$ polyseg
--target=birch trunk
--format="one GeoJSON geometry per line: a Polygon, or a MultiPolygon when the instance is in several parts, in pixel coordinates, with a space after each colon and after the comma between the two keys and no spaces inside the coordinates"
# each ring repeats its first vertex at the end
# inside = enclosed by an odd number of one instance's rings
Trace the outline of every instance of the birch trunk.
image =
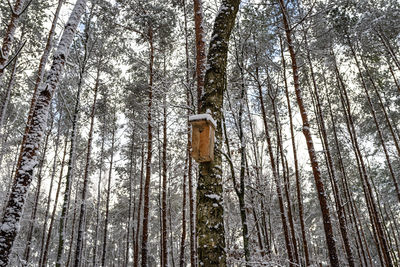
{"type": "Polygon", "coordinates": [[[75,5],[70,17],[65,28],[56,52],[55,53],[53,63],[44,85],[40,88],[37,103],[33,113],[31,127],[27,135],[26,144],[22,149],[20,158],[10,196],[6,206],[6,210],[1,221],[0,238],[0,266],[5,266],[8,264],[12,246],[18,232],[20,219],[25,201],[27,192],[31,183],[33,171],[37,164],[38,151],[41,144],[43,135],[46,128],[51,99],[57,87],[62,74],[65,62],[67,58],[70,46],[74,37],[77,26],[84,11],[86,4],[86,0],[78,0],[75,5]]]}
{"type": "Polygon", "coordinates": [[[196,226],[198,242],[198,250],[199,264],[206,266],[226,266],[225,237],[223,214],[222,160],[221,154],[222,142],[222,119],[223,95],[226,88],[226,71],[229,39],[235,22],[237,12],[239,8],[240,0],[223,0],[219,12],[215,20],[207,61],[208,67],[206,71],[205,78],[204,94],[202,98],[201,112],[205,114],[208,110],[217,123],[215,138],[216,138],[214,161],[199,164],[199,177],[197,191],[197,221],[196,226]]]}
{"type": "Polygon", "coordinates": [[[47,133],[46,136],[40,162],[39,165],[39,169],[37,177],[37,183],[34,204],[30,219],[30,223],[28,235],[25,249],[24,258],[25,264],[28,264],[31,250],[31,246],[33,235],[34,226],[36,222],[36,218],[37,210],[40,198],[41,188],[42,183],[44,162],[45,162],[47,151],[49,138],[51,134],[53,123],[53,117],[52,120],[50,128],[47,133]]]}

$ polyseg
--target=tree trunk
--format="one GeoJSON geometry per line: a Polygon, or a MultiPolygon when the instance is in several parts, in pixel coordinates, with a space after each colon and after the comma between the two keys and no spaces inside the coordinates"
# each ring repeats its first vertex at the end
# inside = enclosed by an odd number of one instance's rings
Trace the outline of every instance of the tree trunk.
{"type": "Polygon", "coordinates": [[[142,241],[142,266],[147,267],[147,257],[148,249],[147,251],[148,231],[149,216],[150,186],[151,173],[152,151],[152,141],[153,137],[152,130],[152,112],[153,90],[153,80],[154,72],[153,74],[154,57],[153,34],[153,29],[149,25],[148,34],[148,39],[150,48],[149,51],[149,76],[148,99],[148,108],[147,121],[148,125],[147,148],[146,173],[145,179],[144,192],[143,220],[142,241]]]}
{"type": "Polygon", "coordinates": [[[289,122],[291,137],[291,142],[293,154],[294,163],[295,167],[296,187],[297,198],[299,213],[299,218],[301,230],[302,238],[302,244],[304,253],[305,261],[305,266],[310,266],[310,260],[307,239],[306,235],[304,218],[303,207],[302,194],[300,176],[299,165],[297,155],[297,150],[296,146],[294,130],[292,112],[287,81],[286,74],[286,62],[284,56],[284,50],[281,37],[280,39],[281,49],[281,57],[283,69],[283,75],[285,91],[286,100],[288,109],[289,122]]]}
{"type": "Polygon", "coordinates": [[[28,265],[29,261],[30,253],[31,249],[32,237],[36,220],[36,215],[39,202],[40,198],[41,189],[43,174],[43,169],[46,158],[47,151],[49,138],[50,137],[53,125],[54,118],[51,118],[51,123],[50,128],[47,133],[46,136],[40,162],[39,165],[39,169],[37,177],[37,183],[34,203],[30,219],[30,223],[27,240],[26,241],[26,245],[24,255],[24,260],[26,265],[28,265]]]}
{"type": "Polygon", "coordinates": [[[296,56],[292,40],[292,30],[289,24],[289,19],[286,10],[285,4],[283,0],[279,0],[285,32],[292,64],[293,78],[297,101],[302,119],[303,125],[303,133],[305,137],[307,145],[309,156],[311,163],[320,206],[323,219],[323,224],[329,255],[331,266],[335,267],[339,267],[339,262],[336,249],[336,242],[334,236],[330,213],[324,184],[322,180],[319,164],[315,150],[313,140],[310,129],[310,125],[306,109],[303,100],[302,91],[300,87],[298,70],[296,56]]]}
{"type": "Polygon", "coordinates": [[[51,217],[47,236],[45,245],[43,251],[43,255],[40,259],[39,263],[39,267],[46,266],[47,260],[47,256],[49,252],[49,248],[52,234],[54,221],[57,208],[58,200],[61,187],[62,180],[64,167],[65,159],[67,153],[68,133],[67,134],[65,140],[65,142],[63,156],[61,163],[61,168],[55,197],[54,204],[51,217]]]}
{"type": "Polygon", "coordinates": [[[381,253],[380,249],[382,250],[385,263],[388,266],[393,266],[391,260],[388,250],[386,241],[384,237],[382,228],[382,224],[380,220],[377,215],[377,208],[374,200],[370,183],[368,175],[366,171],[366,167],[358,143],[358,141],[354,125],[351,114],[351,109],[349,101],[344,83],[339,75],[339,71],[335,61],[335,70],[340,82],[342,92],[341,93],[341,98],[343,110],[346,114],[347,118],[348,130],[351,137],[353,149],[359,166],[360,179],[362,183],[366,201],[371,222],[373,226],[374,234],[376,238],[378,252],[381,253]]]}
{"type": "Polygon", "coordinates": [[[286,218],[284,205],[280,178],[278,174],[275,158],[273,153],[273,149],[272,144],[268,122],[267,116],[264,103],[262,91],[262,87],[258,77],[258,69],[257,67],[256,72],[257,85],[259,96],[259,98],[262,116],[264,126],[265,136],[267,140],[267,145],[269,158],[272,171],[272,175],[276,186],[276,190],[279,204],[280,214],[284,236],[285,244],[288,257],[290,264],[290,266],[294,266],[293,256],[292,251],[291,244],[289,236],[289,231],[286,218]]]}
{"type": "Polygon", "coordinates": [[[168,262],[167,236],[167,113],[166,92],[164,92],[163,99],[163,132],[162,155],[162,198],[161,202],[162,214],[162,245],[162,267],[165,267],[169,265],[168,262]]]}
{"type": "Polygon", "coordinates": [[[322,140],[323,146],[327,161],[328,171],[330,170],[331,177],[334,196],[336,206],[336,210],[339,222],[339,226],[340,232],[342,237],[348,263],[349,267],[354,267],[355,265],[349,239],[348,236],[347,227],[345,219],[345,215],[339,190],[337,178],[329,144],[327,132],[325,124],[325,120],[323,115],[322,106],[319,94],[319,91],[314,73],[310,52],[308,48],[308,43],[307,38],[305,38],[307,47],[307,59],[309,64],[311,77],[315,95],[316,101],[316,110],[317,112],[316,117],[318,118],[322,136],[322,140]]]}
{"type": "Polygon", "coordinates": [[[134,251],[134,262],[132,266],[137,267],[139,263],[139,245],[140,227],[142,218],[141,215],[141,210],[143,198],[143,186],[144,166],[144,146],[142,143],[141,154],[141,163],[140,180],[140,184],[138,200],[137,222],[137,228],[136,226],[137,231],[136,235],[134,251]]]}
{"type": "Polygon", "coordinates": [[[59,44],[58,48],[54,56],[54,60],[45,84],[40,90],[36,106],[33,113],[31,127],[27,135],[26,144],[22,149],[11,194],[7,203],[5,213],[2,219],[2,226],[0,230],[0,266],[6,266],[9,261],[9,257],[13,243],[18,232],[20,219],[26,196],[27,191],[32,180],[33,171],[37,164],[37,153],[42,141],[42,137],[47,125],[47,120],[51,99],[57,87],[62,74],[64,65],[68,55],[70,45],[74,37],[76,28],[85,9],[86,0],[78,0],[67,23],[59,44]]]}
{"type": "MultiPolygon", "coordinates": [[[[186,152],[185,167],[183,176],[182,189],[182,228],[180,248],[179,261],[179,266],[183,267],[185,263],[185,250],[186,228],[186,220],[187,188],[187,175],[191,176],[191,166],[189,167],[189,159],[191,162],[190,148],[191,150],[191,134],[190,125],[187,121],[188,126],[187,131],[187,141],[186,152]]],[[[186,103],[189,108],[191,104],[190,97],[190,89],[189,59],[188,28],[187,24],[187,20],[186,1],[184,0],[183,2],[185,34],[185,51],[186,59],[185,57],[186,69],[186,73],[185,77],[186,85],[186,103]]],[[[193,256],[193,262],[191,262],[192,266],[195,267],[194,254],[193,256]]],[[[190,110],[187,110],[187,116],[189,117],[191,114],[190,110]]],[[[192,218],[189,213],[189,224],[192,218]]],[[[190,232],[190,241],[192,236],[192,232],[190,232]]],[[[190,252],[192,253],[192,249],[190,252]]]]}
{"type": "MultiPolygon", "coordinates": [[[[108,179],[107,189],[106,202],[106,207],[104,223],[103,242],[102,252],[101,265],[99,265],[103,267],[106,266],[106,260],[107,246],[109,221],[109,213],[110,203],[112,172],[114,155],[115,137],[115,131],[117,130],[115,125],[112,125],[112,131],[111,150],[111,154],[109,170],[108,179]]],[[[116,108],[114,105],[114,110],[113,123],[116,123],[116,108]]]]}
{"type": "MultiPolygon", "coordinates": [[[[47,227],[48,218],[50,209],[51,203],[52,198],[51,198],[53,190],[54,180],[56,174],[58,159],[58,151],[60,143],[61,120],[58,120],[57,132],[57,136],[55,142],[55,150],[54,155],[55,155],[52,168],[50,185],[48,194],[47,199],[46,210],[44,218],[44,221],[42,229],[42,236],[40,244],[40,248],[39,265],[40,267],[42,261],[44,250],[43,252],[45,240],[47,227]]],[[[62,119],[62,109],[59,114],[58,114],[62,119]]],[[[58,198],[58,196],[55,197],[58,198]]]]}
{"type": "Polygon", "coordinates": [[[75,258],[74,267],[80,267],[80,258],[81,258],[84,235],[84,220],[86,213],[86,199],[89,176],[90,161],[91,157],[92,145],[94,126],[94,121],[95,117],[96,107],[97,94],[99,85],[100,73],[100,68],[101,62],[99,62],[94,90],[93,105],[92,103],[90,118],[90,126],[88,136],[88,141],[85,166],[83,180],[82,195],[81,199],[80,212],[78,226],[78,232],[76,248],[75,253],[75,258]]]}
{"type": "MultiPolygon", "coordinates": [[[[1,107],[0,112],[0,141],[2,141],[5,129],[4,125],[5,125],[7,110],[8,105],[10,101],[12,89],[14,87],[16,72],[17,68],[18,58],[16,58],[13,64],[13,67],[11,72],[9,81],[7,85],[6,90],[4,94],[1,107]]],[[[2,159],[1,158],[0,161],[0,165],[2,161],[2,159]]]]}
{"type": "MultiPolygon", "coordinates": [[[[381,145],[385,155],[387,165],[397,194],[398,201],[400,202],[400,190],[397,179],[394,173],[386,145],[383,136],[380,125],[376,116],[375,108],[374,107],[367,87],[366,82],[362,73],[361,66],[354,49],[350,43],[349,41],[349,45],[353,56],[354,57],[359,74],[361,80],[361,84],[363,88],[370,107],[371,113],[373,117],[378,134],[379,140],[380,138],[381,145]]],[[[371,77],[370,77],[372,82],[373,84],[373,81],[371,77]]],[[[365,66],[365,62],[363,62],[364,64],[365,66]]],[[[362,57],[361,60],[363,61],[362,57]]]]}
{"type": "Polygon", "coordinates": [[[75,181],[74,180],[75,184],[72,188],[76,188],[75,193],[74,202],[72,206],[73,213],[72,218],[72,223],[70,229],[71,231],[69,237],[69,245],[66,262],[65,261],[65,266],[70,266],[71,259],[73,248],[75,238],[75,234],[77,231],[76,226],[75,228],[77,213],[77,204],[79,200],[79,191],[78,187],[79,181],[79,176],[75,181]]]}
{"type": "MultiPolygon", "coordinates": [[[[60,11],[63,4],[65,0],[59,0],[55,13],[53,18],[52,25],[49,32],[45,48],[44,47],[43,53],[40,60],[37,73],[32,97],[29,111],[25,128],[25,133],[23,137],[21,149],[22,150],[26,143],[27,135],[29,131],[31,126],[33,113],[35,109],[36,103],[38,99],[38,91],[42,83],[43,78],[45,71],[46,65],[53,45],[53,41],[58,20],[60,11]]],[[[0,77],[0,85],[1,83],[1,75],[0,77]]]]}
{"type": "Polygon", "coordinates": [[[205,35],[203,25],[203,19],[202,0],[193,0],[194,12],[195,31],[196,53],[196,69],[197,91],[197,112],[200,113],[202,93],[204,89],[204,83],[205,65],[206,61],[205,42],[205,35]]]}
{"type": "Polygon", "coordinates": [[[10,4],[11,17],[8,25],[4,35],[2,46],[0,52],[0,87],[2,87],[2,80],[4,73],[4,71],[8,64],[8,60],[9,56],[14,40],[15,40],[14,35],[19,23],[20,17],[27,7],[25,6],[28,1],[24,0],[17,0],[12,8],[10,4]]]}
{"type": "Polygon", "coordinates": [[[82,80],[80,78],[78,85],[78,90],[76,96],[73,116],[72,119],[72,123],[71,142],[69,154],[68,167],[67,171],[64,195],[63,203],[60,217],[59,230],[59,237],[56,263],[57,267],[60,267],[65,244],[65,233],[67,222],[67,216],[70,204],[71,186],[73,182],[75,169],[76,155],[77,130],[80,105],[80,98],[82,86],[81,85],[82,80]]]}
{"type": "MultiPolygon", "coordinates": [[[[101,183],[102,179],[104,154],[105,132],[105,123],[104,123],[102,127],[104,128],[101,130],[101,144],[100,155],[99,170],[99,174],[97,186],[97,192],[96,213],[96,220],[94,238],[93,252],[93,256],[92,260],[93,266],[97,266],[98,265],[98,261],[97,257],[98,253],[97,250],[98,248],[99,230],[101,222],[100,216],[101,196],[101,183]]],[[[103,118],[105,122],[105,115],[105,114],[103,114],[103,118]]]]}
{"type": "Polygon", "coordinates": [[[128,213],[126,235],[126,242],[125,253],[124,266],[127,267],[129,262],[129,253],[130,229],[132,228],[133,235],[132,238],[132,242],[134,242],[135,238],[135,233],[133,225],[134,218],[135,214],[135,210],[134,209],[132,213],[133,190],[132,186],[136,186],[136,183],[133,185],[132,181],[134,176],[134,173],[136,173],[136,164],[134,168],[133,169],[133,164],[136,163],[136,159],[135,150],[134,151],[135,139],[135,135],[133,131],[131,139],[131,144],[129,154],[129,170],[128,174],[129,184],[129,196],[128,213]]]}
{"type": "Polygon", "coordinates": [[[222,140],[222,118],[223,94],[226,87],[226,71],[229,39],[233,28],[237,12],[239,8],[240,0],[223,0],[218,14],[215,20],[207,61],[209,67],[206,72],[205,77],[204,95],[201,99],[202,103],[200,111],[203,113],[210,112],[213,118],[217,121],[216,138],[214,161],[199,164],[199,177],[197,191],[197,221],[196,226],[197,230],[199,263],[205,266],[226,266],[225,237],[223,214],[222,160],[221,156],[222,140]]]}
{"type": "MultiPolygon", "coordinates": [[[[282,139],[280,130],[281,128],[279,120],[279,116],[277,108],[275,102],[275,97],[277,96],[272,96],[272,87],[271,80],[267,69],[267,78],[268,94],[271,100],[273,110],[275,126],[277,143],[277,160],[279,161],[279,152],[280,154],[283,175],[284,185],[283,187],[285,191],[286,200],[287,204],[287,213],[290,230],[291,238],[291,243],[293,250],[293,259],[295,264],[299,264],[299,260],[297,244],[294,226],[292,210],[291,202],[288,188],[290,184],[289,183],[289,174],[286,170],[284,161],[285,157],[283,153],[282,139]]],[[[279,162],[277,162],[278,167],[279,166],[279,162]]]]}

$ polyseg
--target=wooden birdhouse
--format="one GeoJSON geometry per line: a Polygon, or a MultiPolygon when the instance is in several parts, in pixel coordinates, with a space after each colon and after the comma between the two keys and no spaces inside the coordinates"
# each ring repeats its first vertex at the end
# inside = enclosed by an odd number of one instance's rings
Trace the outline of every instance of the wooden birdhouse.
{"type": "Polygon", "coordinates": [[[198,162],[209,162],[214,160],[214,143],[216,123],[210,114],[200,114],[194,115],[189,117],[189,121],[192,126],[192,157],[198,162]]]}

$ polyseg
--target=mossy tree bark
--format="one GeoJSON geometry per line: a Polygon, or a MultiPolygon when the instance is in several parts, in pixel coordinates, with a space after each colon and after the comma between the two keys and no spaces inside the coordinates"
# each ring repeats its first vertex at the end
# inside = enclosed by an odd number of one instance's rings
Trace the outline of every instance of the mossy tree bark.
{"type": "Polygon", "coordinates": [[[197,222],[198,254],[199,264],[202,266],[226,266],[225,241],[225,236],[223,216],[223,205],[222,196],[223,192],[222,181],[222,170],[221,166],[222,162],[221,153],[222,141],[222,118],[223,94],[226,87],[226,71],[229,39],[234,25],[237,12],[239,8],[240,0],[224,0],[216,17],[212,34],[207,62],[207,68],[205,76],[204,94],[201,100],[202,103],[200,112],[205,113],[208,109],[217,123],[214,161],[210,162],[201,163],[198,170],[200,170],[197,191],[197,222]]]}

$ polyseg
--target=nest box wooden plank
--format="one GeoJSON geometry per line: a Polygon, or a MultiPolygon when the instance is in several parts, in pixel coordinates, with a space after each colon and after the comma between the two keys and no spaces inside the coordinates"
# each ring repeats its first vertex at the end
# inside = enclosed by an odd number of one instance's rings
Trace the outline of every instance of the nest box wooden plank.
{"type": "Polygon", "coordinates": [[[214,144],[216,123],[213,119],[210,114],[200,114],[194,115],[189,117],[189,121],[192,126],[192,157],[198,162],[209,162],[214,160],[214,144]]]}

